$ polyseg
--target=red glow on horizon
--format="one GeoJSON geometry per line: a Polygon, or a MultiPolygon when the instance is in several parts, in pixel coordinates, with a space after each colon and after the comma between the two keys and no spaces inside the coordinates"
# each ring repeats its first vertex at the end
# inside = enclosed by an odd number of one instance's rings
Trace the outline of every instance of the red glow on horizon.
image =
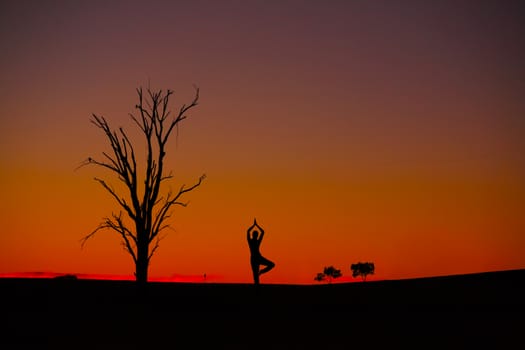
{"type": "MultiPolygon", "coordinates": [[[[130,275],[100,274],[83,274],[47,272],[14,272],[12,273],[0,273],[0,278],[18,278],[41,279],[50,279],[70,276],[74,276],[78,279],[85,280],[97,280],[120,281],[133,281],[135,280],[134,276],[130,275]]],[[[163,276],[152,277],[147,280],[150,282],[160,282],[197,283],[204,283],[208,282],[215,283],[226,283],[221,276],[215,275],[185,275],[175,274],[171,276],[163,276]]],[[[296,283],[294,284],[307,285],[316,285],[346,283],[357,283],[362,282],[362,278],[354,278],[350,276],[343,276],[329,282],[328,280],[320,282],[315,281],[302,283],[296,283]]],[[[369,276],[366,281],[375,281],[373,277],[369,276]]],[[[273,283],[269,282],[263,284],[287,284],[285,283],[273,283]]]]}
{"type": "MultiPolygon", "coordinates": [[[[100,274],[84,274],[45,272],[16,272],[12,273],[0,273],[0,278],[36,278],[48,279],[71,276],[75,276],[77,279],[88,280],[102,280],[125,281],[133,281],[135,280],[134,276],[130,275],[100,274]]],[[[149,278],[149,282],[175,282],[194,283],[213,282],[217,282],[221,280],[221,276],[209,276],[185,275],[173,274],[175,275],[164,277],[153,277],[149,278]]]]}

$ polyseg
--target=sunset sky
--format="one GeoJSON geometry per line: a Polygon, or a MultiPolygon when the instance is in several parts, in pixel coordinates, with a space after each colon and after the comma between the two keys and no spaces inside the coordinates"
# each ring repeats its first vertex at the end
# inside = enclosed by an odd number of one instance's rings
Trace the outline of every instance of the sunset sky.
{"type": "Polygon", "coordinates": [[[139,137],[129,115],[137,102],[136,87],[175,90],[170,107],[174,111],[192,99],[195,85],[201,89],[200,104],[190,112],[169,144],[166,167],[176,175],[169,184],[175,191],[183,184],[191,185],[205,172],[206,182],[185,197],[189,206],[175,208],[169,232],[151,261],[150,278],[206,276],[216,282],[252,282],[245,229],[256,219],[267,232],[261,247],[263,255],[276,263],[276,269],[261,277],[261,283],[315,283],[313,277],[329,264],[341,269],[344,277],[351,276],[350,263],[373,260],[377,269],[374,279],[393,279],[525,268],[525,7],[522,1],[23,1],[1,1],[0,6],[0,223],[0,273],[47,272],[95,275],[133,275],[134,265],[113,231],[101,231],[81,249],[80,240],[97,226],[103,217],[119,209],[109,194],[92,178],[98,175],[116,186],[117,178],[97,167],[77,168],[84,160],[110,150],[103,133],[89,122],[92,113],[105,116],[111,124],[139,137]]]}

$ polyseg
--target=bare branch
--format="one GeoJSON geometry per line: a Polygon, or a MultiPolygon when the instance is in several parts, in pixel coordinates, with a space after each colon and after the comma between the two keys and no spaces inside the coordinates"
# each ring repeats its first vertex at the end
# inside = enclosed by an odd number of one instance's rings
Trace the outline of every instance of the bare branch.
{"type": "Polygon", "coordinates": [[[136,254],[133,249],[132,242],[136,247],[137,239],[133,234],[124,224],[122,219],[121,212],[119,212],[119,215],[112,214],[112,218],[107,217],[96,227],[94,231],[84,237],[81,241],[81,248],[83,248],[88,239],[92,238],[99,231],[103,229],[110,229],[116,232],[120,235],[123,240],[123,244],[128,252],[132,257],[136,264],[137,258],[136,254]]]}
{"type": "Polygon", "coordinates": [[[167,92],[163,99],[162,104],[162,112],[160,120],[163,121],[167,119],[167,118],[171,113],[171,112],[167,110],[169,99],[170,95],[174,92],[170,90],[167,90],[167,92]]]}
{"type": "Polygon", "coordinates": [[[206,177],[206,176],[204,173],[199,179],[197,183],[196,183],[192,186],[188,188],[184,188],[185,186],[186,185],[182,185],[181,190],[180,188],[178,195],[175,197],[177,198],[181,195],[187,192],[191,191],[195,188],[199,186],[206,177]]]}
{"type": "Polygon", "coordinates": [[[134,114],[130,113],[127,114],[131,117],[131,118],[137,125],[143,133],[146,133],[146,129],[145,131],[143,124],[141,124],[135,116],[134,114]]]}
{"type": "Polygon", "coordinates": [[[204,173],[199,179],[197,183],[186,189],[184,184],[173,198],[171,191],[168,195],[164,203],[157,213],[153,222],[152,229],[152,233],[149,240],[152,240],[159,233],[163,223],[169,216],[168,212],[171,206],[176,205],[187,206],[187,203],[179,202],[178,200],[183,194],[193,190],[194,189],[199,186],[206,177],[204,173]]]}
{"type": "Polygon", "coordinates": [[[162,140],[162,144],[165,144],[174,126],[184,119],[186,119],[186,117],[185,113],[192,108],[196,106],[197,106],[199,98],[199,88],[196,88],[195,96],[192,102],[188,106],[184,105],[181,108],[177,116],[172,122],[169,127],[162,140]]]}
{"type": "Polygon", "coordinates": [[[120,131],[123,137],[122,139],[122,143],[124,147],[125,152],[125,156],[123,160],[130,175],[131,175],[132,179],[136,179],[136,161],[134,149],[132,144],[129,139],[127,135],[121,127],[120,131]],[[129,160],[128,153],[128,147],[129,149],[132,162],[130,166],[129,160]]]}
{"type": "Polygon", "coordinates": [[[90,164],[91,162],[91,157],[88,157],[88,158],[80,163],[79,166],[78,166],[73,170],[76,171],[81,168],[90,164]]]}
{"type": "Polygon", "coordinates": [[[107,184],[104,180],[97,178],[93,178],[102,185],[115,199],[126,211],[130,217],[130,218],[135,219],[136,215],[123,198],[120,198],[116,193],[113,188],[108,185],[107,184]]]}
{"type": "Polygon", "coordinates": [[[170,170],[170,173],[167,175],[160,178],[160,182],[161,181],[167,180],[173,178],[173,174],[170,170]]]}
{"type": "MultiPolygon", "coordinates": [[[[105,165],[109,165],[110,166],[112,170],[120,174],[119,169],[118,171],[118,166],[117,162],[110,157],[106,152],[102,152],[103,156],[110,161],[111,164],[104,163],[105,165]]],[[[89,158],[91,162],[91,163],[100,165],[102,164],[97,164],[99,163],[93,160],[94,159],[89,158]]]]}
{"type": "Polygon", "coordinates": [[[89,234],[84,237],[80,240],[81,242],[81,246],[82,250],[87,241],[88,240],[94,236],[99,230],[106,228],[106,226],[102,223],[101,223],[89,234]]]}
{"type": "Polygon", "coordinates": [[[136,247],[137,243],[137,237],[127,228],[123,222],[121,216],[121,213],[117,216],[113,214],[113,218],[117,221],[118,226],[112,228],[116,231],[120,233],[123,240],[123,244],[128,252],[133,258],[135,264],[137,260],[137,256],[131,244],[130,239],[132,240],[134,246],[136,247]]]}
{"type": "Polygon", "coordinates": [[[166,237],[165,235],[163,236],[158,236],[155,241],[155,243],[148,256],[148,263],[149,261],[155,252],[159,247],[159,245],[160,241],[166,237]]]}

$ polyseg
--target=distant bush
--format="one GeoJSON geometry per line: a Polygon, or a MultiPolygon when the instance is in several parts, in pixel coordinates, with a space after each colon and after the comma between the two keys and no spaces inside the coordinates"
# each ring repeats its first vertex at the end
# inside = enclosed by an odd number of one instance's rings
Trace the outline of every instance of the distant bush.
{"type": "Polygon", "coordinates": [[[319,273],[318,273],[316,277],[313,279],[316,281],[321,282],[325,280],[326,278],[325,274],[321,272],[319,273]]]}
{"type": "Polygon", "coordinates": [[[78,279],[76,275],[72,274],[64,274],[66,275],[61,275],[54,277],[54,279],[65,280],[76,280],[78,279]]]}
{"type": "Polygon", "coordinates": [[[359,262],[355,264],[352,264],[350,267],[352,271],[352,275],[354,278],[358,276],[361,276],[362,280],[365,281],[368,274],[374,274],[375,270],[375,267],[373,262],[359,262]]]}
{"type": "Polygon", "coordinates": [[[318,273],[314,280],[319,282],[327,280],[330,284],[334,278],[335,279],[336,279],[342,276],[341,270],[337,269],[333,266],[329,266],[324,268],[323,272],[318,273]]]}

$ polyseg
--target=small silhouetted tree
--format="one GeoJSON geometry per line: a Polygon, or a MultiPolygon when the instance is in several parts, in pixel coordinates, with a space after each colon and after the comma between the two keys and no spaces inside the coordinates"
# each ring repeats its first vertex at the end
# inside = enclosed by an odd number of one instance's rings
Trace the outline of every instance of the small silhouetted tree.
{"type": "Polygon", "coordinates": [[[315,281],[320,282],[324,281],[326,279],[326,275],[324,273],[320,272],[321,273],[318,273],[314,279],[315,281]]]}
{"type": "Polygon", "coordinates": [[[93,114],[91,122],[104,133],[111,148],[110,153],[102,152],[101,161],[90,157],[80,165],[95,165],[109,170],[126,188],[126,194],[118,194],[116,190],[103,179],[95,177],[96,181],[110,194],[120,207],[120,211],[106,218],[89,234],[82,239],[82,246],[101,229],[110,229],[118,234],[126,251],[132,256],[135,266],[135,278],[140,285],[147,282],[150,259],[158,248],[161,239],[160,232],[170,226],[167,222],[171,215],[173,206],[187,206],[186,202],[181,201],[182,196],[199,186],[205,177],[203,174],[192,186],[182,185],[177,192],[169,191],[162,195],[162,184],[173,177],[172,173],[166,173],[164,167],[168,141],[173,132],[187,116],[187,112],[198,104],[200,89],[196,88],[194,99],[188,104],[182,105],[176,114],[172,115],[168,107],[172,91],[152,91],[148,88],[146,93],[138,87],[138,103],[135,107],[138,114],[129,113],[132,120],[140,130],[144,140],[145,152],[144,165],[139,167],[138,162],[136,143],[132,143],[126,131],[121,127],[114,129],[103,116],[93,114]]]}
{"type": "Polygon", "coordinates": [[[374,274],[375,270],[375,267],[373,262],[359,262],[351,265],[352,275],[354,278],[360,276],[361,276],[362,280],[365,281],[368,274],[374,274]]]}
{"type": "Polygon", "coordinates": [[[318,273],[314,280],[321,282],[321,281],[328,280],[329,283],[331,283],[333,279],[336,279],[342,276],[341,270],[336,268],[332,266],[327,266],[329,267],[324,267],[324,269],[322,273],[318,273]]]}

